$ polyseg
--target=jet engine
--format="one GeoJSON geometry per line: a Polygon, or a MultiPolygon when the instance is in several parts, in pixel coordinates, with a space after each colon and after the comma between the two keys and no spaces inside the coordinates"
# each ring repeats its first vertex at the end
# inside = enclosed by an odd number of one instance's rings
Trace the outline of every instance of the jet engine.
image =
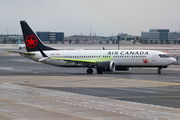
{"type": "Polygon", "coordinates": [[[101,74],[103,71],[114,71],[115,69],[115,63],[112,61],[106,61],[104,62],[98,63],[96,67],[97,71],[97,73],[101,74]]]}

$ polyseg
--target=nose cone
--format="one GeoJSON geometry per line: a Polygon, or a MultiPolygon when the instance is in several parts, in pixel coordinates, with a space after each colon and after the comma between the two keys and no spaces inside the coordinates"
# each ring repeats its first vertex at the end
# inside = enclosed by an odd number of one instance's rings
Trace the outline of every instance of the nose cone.
{"type": "Polygon", "coordinates": [[[173,64],[177,62],[175,58],[171,58],[170,61],[171,64],[173,64]]]}

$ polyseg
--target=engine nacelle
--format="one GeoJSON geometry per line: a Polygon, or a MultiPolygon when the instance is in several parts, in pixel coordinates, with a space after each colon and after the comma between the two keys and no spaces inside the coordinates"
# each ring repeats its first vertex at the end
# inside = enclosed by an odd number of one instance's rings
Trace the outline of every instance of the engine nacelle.
{"type": "Polygon", "coordinates": [[[121,67],[117,66],[116,65],[115,70],[120,71],[127,71],[131,70],[131,67],[121,67]]]}
{"type": "Polygon", "coordinates": [[[102,71],[114,71],[115,69],[115,63],[112,61],[107,61],[99,63],[98,63],[96,67],[98,73],[102,73],[102,71]]]}

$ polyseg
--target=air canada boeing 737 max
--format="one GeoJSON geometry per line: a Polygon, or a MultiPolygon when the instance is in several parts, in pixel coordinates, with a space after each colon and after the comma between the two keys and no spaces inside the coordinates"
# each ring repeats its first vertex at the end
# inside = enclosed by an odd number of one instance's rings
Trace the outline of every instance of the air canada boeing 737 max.
{"type": "Polygon", "coordinates": [[[27,21],[20,21],[21,26],[27,52],[23,52],[11,51],[9,52],[21,53],[19,54],[23,56],[38,62],[40,62],[51,65],[63,67],[87,67],[87,73],[92,75],[94,67],[100,75],[103,71],[128,70],[132,67],[156,67],[158,68],[157,73],[160,74],[162,68],[166,68],[170,65],[177,61],[173,57],[169,57],[166,53],[158,51],[152,50],[57,50],[53,48],[44,45],[37,35],[36,35],[26,22],[27,21]]]}

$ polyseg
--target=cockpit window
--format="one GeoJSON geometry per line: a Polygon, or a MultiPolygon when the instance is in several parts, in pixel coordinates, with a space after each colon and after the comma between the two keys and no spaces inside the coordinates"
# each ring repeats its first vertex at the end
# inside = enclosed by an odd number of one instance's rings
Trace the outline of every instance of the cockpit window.
{"type": "Polygon", "coordinates": [[[171,57],[166,54],[160,54],[158,55],[162,58],[166,58],[171,57]]]}

